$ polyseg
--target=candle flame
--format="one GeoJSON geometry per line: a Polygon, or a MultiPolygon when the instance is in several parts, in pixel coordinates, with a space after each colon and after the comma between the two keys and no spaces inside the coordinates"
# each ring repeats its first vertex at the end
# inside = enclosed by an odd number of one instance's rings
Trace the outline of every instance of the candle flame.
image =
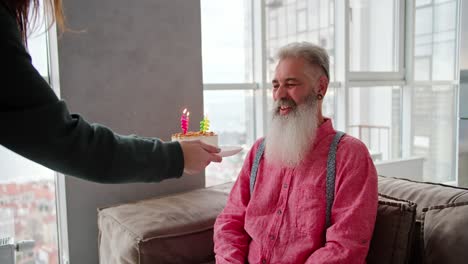
{"type": "Polygon", "coordinates": [[[187,112],[187,118],[190,114],[190,112],[187,112]]]}
{"type": "Polygon", "coordinates": [[[184,115],[187,111],[186,107],[183,111],[183,113],[184,115]]]}

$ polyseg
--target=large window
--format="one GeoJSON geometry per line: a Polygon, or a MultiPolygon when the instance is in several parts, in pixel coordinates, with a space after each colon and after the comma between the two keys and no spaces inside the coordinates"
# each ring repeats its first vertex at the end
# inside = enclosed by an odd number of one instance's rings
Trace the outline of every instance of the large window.
{"type": "Polygon", "coordinates": [[[413,131],[411,144],[413,156],[421,156],[425,158],[424,169],[424,180],[439,182],[452,182],[456,180],[455,175],[455,165],[454,161],[456,160],[454,140],[455,136],[456,121],[455,117],[456,113],[455,107],[456,103],[455,87],[451,85],[429,85],[427,86],[415,86],[412,90],[412,107],[413,131]]]}
{"type": "MultiPolygon", "coordinates": [[[[324,115],[332,118],[335,127],[361,139],[367,146],[376,163],[389,161],[394,162],[402,159],[423,160],[420,180],[449,183],[456,183],[456,146],[457,62],[460,0],[384,0],[380,1],[358,0],[341,1],[331,0],[273,0],[251,1],[216,1],[202,0],[202,6],[205,97],[205,108],[222,114],[229,102],[239,105],[229,113],[217,118],[224,128],[216,128],[224,133],[235,134],[238,129],[230,126],[237,119],[237,127],[245,128],[244,136],[238,138],[248,148],[254,140],[264,135],[267,129],[272,101],[270,83],[277,63],[274,56],[279,47],[294,41],[306,41],[318,44],[325,48],[330,56],[331,82],[323,104],[324,115]],[[239,67],[235,70],[224,65],[214,63],[208,59],[227,43],[223,39],[232,40],[229,46],[231,53],[235,37],[237,42],[236,57],[229,66],[239,67]],[[231,72],[229,78],[213,79],[208,76],[214,67],[219,71],[231,72]],[[230,9],[229,14],[219,17],[219,9],[230,9]],[[230,20],[233,13],[237,12],[235,30],[230,20]],[[206,18],[210,16],[219,20],[208,23],[206,18]],[[217,49],[207,49],[211,45],[217,45],[217,49]],[[211,34],[205,29],[213,27],[211,34]],[[211,39],[206,38],[206,34],[213,35],[211,39]]],[[[207,178],[217,178],[218,183],[236,178],[242,159],[240,155],[235,166],[229,162],[218,165],[215,172],[208,168],[207,178]],[[225,171],[236,171],[232,175],[225,171]]],[[[218,52],[217,60],[224,57],[218,52]]]]}
{"type": "Polygon", "coordinates": [[[404,63],[404,20],[405,16],[404,1],[398,0],[369,1],[361,0],[350,0],[348,8],[348,44],[345,53],[349,60],[349,65],[345,70],[347,74],[344,82],[348,93],[346,131],[363,141],[367,146],[375,161],[402,158],[402,117],[403,113],[402,104],[402,86],[405,78],[404,63]]]}
{"type": "Polygon", "coordinates": [[[382,0],[378,1],[358,0],[350,0],[350,7],[349,22],[350,28],[350,71],[355,72],[395,72],[399,71],[399,53],[400,49],[399,45],[400,33],[400,19],[402,15],[399,7],[400,1],[396,0],[382,0]]]}
{"type": "Polygon", "coordinates": [[[401,117],[401,88],[397,86],[384,86],[380,87],[352,87],[350,90],[350,101],[349,105],[350,121],[348,128],[348,133],[362,140],[368,147],[372,157],[376,160],[385,160],[399,158],[401,157],[401,127],[400,123],[401,117]]]}
{"type": "MultiPolygon", "coordinates": [[[[59,262],[58,245],[55,172],[28,160],[0,146],[0,202],[0,240],[8,237],[12,242],[24,240],[35,240],[35,246],[32,252],[19,253],[15,256],[17,263],[31,263],[54,264],[59,262]]],[[[42,76],[49,82],[49,66],[48,37],[44,19],[40,15],[37,29],[28,37],[28,48],[31,55],[33,64],[42,76]]]]}
{"type": "Polygon", "coordinates": [[[420,156],[425,158],[424,169],[424,180],[439,182],[456,183],[456,114],[458,85],[455,81],[457,77],[457,52],[459,40],[458,35],[458,12],[460,1],[454,0],[439,0],[427,1],[417,0],[414,7],[414,44],[411,48],[413,65],[414,81],[410,87],[411,107],[409,111],[412,123],[409,148],[412,156],[420,156]]]}
{"type": "Polygon", "coordinates": [[[249,7],[249,1],[207,0],[201,0],[202,39],[203,79],[204,83],[241,83],[252,82],[252,61],[250,57],[251,49],[250,36],[251,32],[250,17],[248,13],[249,7]]]}
{"type": "MultiPolygon", "coordinates": [[[[278,48],[292,41],[308,41],[323,46],[330,54],[330,72],[332,81],[334,76],[334,0],[313,1],[295,0],[284,1],[276,0],[261,2],[257,1],[201,0],[202,25],[204,101],[205,110],[211,118],[212,129],[219,134],[220,145],[241,145],[243,149],[241,155],[225,158],[222,164],[211,164],[206,171],[206,186],[235,180],[247,153],[254,141],[263,135],[267,128],[272,104],[271,81],[276,63],[274,56],[278,48]]],[[[333,119],[335,114],[335,93],[336,83],[332,83],[324,100],[324,113],[333,119]]]]}
{"type": "Polygon", "coordinates": [[[301,0],[292,0],[290,1],[266,1],[265,8],[266,39],[265,41],[267,54],[266,59],[267,69],[267,80],[271,80],[273,75],[276,64],[274,56],[279,47],[295,41],[305,41],[320,45],[326,49],[330,56],[330,73],[332,80],[334,75],[334,0],[307,1],[301,0]]]}
{"type": "Polygon", "coordinates": [[[243,147],[241,154],[225,158],[221,164],[212,164],[206,168],[206,185],[210,186],[234,180],[237,176],[247,153],[255,138],[254,130],[255,116],[253,115],[254,91],[256,87],[253,83],[253,64],[252,53],[250,1],[208,0],[201,0],[202,35],[202,50],[204,93],[204,109],[210,120],[211,130],[219,134],[219,145],[234,145],[243,147]]]}
{"type": "Polygon", "coordinates": [[[211,186],[226,182],[235,180],[243,163],[245,157],[253,142],[254,137],[253,132],[253,91],[246,89],[240,90],[204,90],[204,101],[205,109],[210,120],[210,129],[218,134],[219,144],[223,146],[242,146],[243,149],[240,154],[230,157],[224,158],[223,163],[212,163],[206,170],[206,185],[211,186]]]}
{"type": "Polygon", "coordinates": [[[456,60],[455,58],[457,47],[457,0],[445,1],[438,1],[434,0],[434,2],[430,1],[416,1],[415,12],[414,49],[414,77],[415,81],[430,81],[451,80],[455,79],[456,60]]]}
{"type": "MultiPolygon", "coordinates": [[[[265,60],[266,68],[266,83],[269,83],[273,77],[277,62],[275,56],[277,49],[291,42],[296,42],[307,41],[321,46],[326,49],[330,57],[330,78],[331,83],[324,100],[324,114],[333,120],[335,112],[335,89],[337,85],[334,81],[335,73],[335,40],[334,31],[335,27],[334,12],[334,0],[307,1],[303,0],[291,0],[287,1],[266,1],[264,22],[266,26],[266,32],[265,42],[266,56],[265,60]]],[[[272,100],[272,96],[270,92],[267,95],[268,105],[268,110],[271,110],[272,100]]],[[[270,85],[265,86],[270,90],[270,85]]]]}

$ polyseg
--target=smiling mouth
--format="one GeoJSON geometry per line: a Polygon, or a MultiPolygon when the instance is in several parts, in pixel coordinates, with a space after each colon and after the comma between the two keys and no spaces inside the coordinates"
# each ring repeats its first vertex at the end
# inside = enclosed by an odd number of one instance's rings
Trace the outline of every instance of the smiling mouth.
{"type": "Polygon", "coordinates": [[[279,114],[281,115],[285,115],[292,111],[292,107],[290,106],[280,106],[279,108],[278,106],[279,114]]]}
{"type": "Polygon", "coordinates": [[[276,109],[277,114],[282,115],[286,115],[294,111],[297,105],[296,104],[292,99],[288,99],[284,98],[275,102],[277,108],[276,109]]]}

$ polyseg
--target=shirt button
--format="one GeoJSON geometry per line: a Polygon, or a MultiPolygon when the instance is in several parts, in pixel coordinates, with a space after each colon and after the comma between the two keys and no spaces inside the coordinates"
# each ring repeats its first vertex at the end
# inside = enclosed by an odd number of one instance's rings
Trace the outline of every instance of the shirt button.
{"type": "Polygon", "coordinates": [[[271,235],[269,236],[270,240],[275,240],[275,236],[273,235],[271,235]]]}
{"type": "Polygon", "coordinates": [[[285,189],[288,188],[288,184],[283,184],[283,188],[285,189]]]}
{"type": "Polygon", "coordinates": [[[278,215],[281,215],[282,213],[281,209],[280,211],[279,209],[277,212],[278,215]]]}

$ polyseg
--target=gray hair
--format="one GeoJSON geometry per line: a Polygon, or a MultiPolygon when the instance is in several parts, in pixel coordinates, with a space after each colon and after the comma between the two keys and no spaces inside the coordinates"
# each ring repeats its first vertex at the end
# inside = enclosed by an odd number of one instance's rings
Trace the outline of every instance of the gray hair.
{"type": "Polygon", "coordinates": [[[317,66],[321,67],[329,81],[329,57],[327,51],[323,48],[317,45],[307,42],[294,42],[281,47],[278,51],[276,55],[276,59],[280,60],[291,57],[299,58],[303,58],[310,66],[317,66]]]}

